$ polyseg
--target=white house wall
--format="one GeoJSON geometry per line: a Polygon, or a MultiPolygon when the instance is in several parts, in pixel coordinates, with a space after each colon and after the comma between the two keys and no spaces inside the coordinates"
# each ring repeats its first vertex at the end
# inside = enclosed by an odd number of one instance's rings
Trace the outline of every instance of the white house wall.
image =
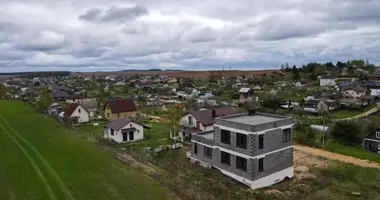
{"type": "Polygon", "coordinates": [[[380,89],[370,89],[371,93],[370,95],[375,96],[376,96],[380,95],[380,89]]]}
{"type": "Polygon", "coordinates": [[[320,86],[335,86],[336,84],[335,79],[320,79],[320,86]]]}
{"type": "MultiPolygon", "coordinates": [[[[140,140],[144,138],[144,129],[142,125],[137,124],[133,122],[130,122],[119,130],[114,130],[114,135],[111,135],[111,129],[109,128],[105,128],[104,133],[104,138],[109,139],[111,139],[118,143],[122,143],[123,141],[123,137],[122,130],[125,129],[132,128],[133,127],[137,129],[134,132],[134,141],[140,140]],[[131,126],[132,123],[132,127],[131,126]]],[[[129,135],[127,135],[127,138],[128,140],[124,142],[127,142],[129,139],[129,135]]]]}
{"type": "Polygon", "coordinates": [[[78,122],[80,123],[89,122],[89,114],[83,107],[79,105],[74,111],[70,117],[79,117],[78,122]],[[81,112],[79,114],[79,110],[80,108],[81,112]]]}

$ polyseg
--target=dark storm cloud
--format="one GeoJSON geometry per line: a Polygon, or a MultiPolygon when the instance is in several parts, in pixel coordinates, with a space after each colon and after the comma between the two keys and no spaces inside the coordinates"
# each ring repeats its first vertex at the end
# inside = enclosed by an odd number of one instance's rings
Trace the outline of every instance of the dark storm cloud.
{"type": "Polygon", "coordinates": [[[136,5],[132,7],[124,7],[112,6],[106,9],[100,9],[96,8],[90,9],[83,14],[79,16],[79,19],[84,21],[93,22],[106,22],[123,23],[130,20],[135,19],[141,16],[146,15],[150,12],[148,10],[145,6],[136,5]]]}

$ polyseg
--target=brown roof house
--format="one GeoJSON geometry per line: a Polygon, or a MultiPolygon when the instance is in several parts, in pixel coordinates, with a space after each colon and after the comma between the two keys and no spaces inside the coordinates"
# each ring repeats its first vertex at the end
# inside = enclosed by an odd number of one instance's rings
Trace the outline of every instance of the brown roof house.
{"type": "Polygon", "coordinates": [[[191,139],[191,134],[196,132],[203,131],[207,131],[214,130],[214,121],[216,117],[226,116],[229,115],[236,114],[236,113],[233,109],[228,107],[223,107],[225,108],[218,108],[206,110],[201,110],[187,113],[183,115],[180,121],[182,128],[180,132],[180,135],[181,139],[191,139]]]}
{"type": "Polygon", "coordinates": [[[137,114],[136,109],[137,111],[134,101],[131,99],[124,99],[118,98],[120,99],[110,100],[106,101],[106,102],[103,109],[104,111],[105,118],[109,120],[114,120],[118,118],[132,118],[136,117],[137,114]]]}
{"type": "Polygon", "coordinates": [[[343,94],[344,97],[348,99],[360,100],[362,96],[369,95],[370,95],[371,91],[367,88],[358,85],[356,86],[352,86],[341,88],[341,90],[343,94]]]}
{"type": "Polygon", "coordinates": [[[64,113],[64,117],[71,119],[72,123],[76,124],[80,123],[89,122],[89,113],[79,104],[75,103],[71,103],[67,109],[64,113]]]}

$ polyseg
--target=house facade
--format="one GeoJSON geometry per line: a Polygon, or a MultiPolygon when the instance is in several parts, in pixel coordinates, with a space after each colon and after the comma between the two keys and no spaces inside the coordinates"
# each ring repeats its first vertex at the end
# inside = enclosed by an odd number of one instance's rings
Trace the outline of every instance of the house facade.
{"type": "Polygon", "coordinates": [[[144,126],[135,122],[130,119],[123,118],[119,118],[117,119],[112,121],[107,125],[104,128],[104,138],[107,139],[112,140],[118,143],[129,142],[143,139],[144,137],[144,126]]]}
{"type": "Polygon", "coordinates": [[[187,155],[193,163],[198,163],[202,166],[210,168],[212,167],[218,169],[222,173],[248,186],[253,189],[264,187],[280,182],[285,179],[292,178],[293,174],[293,122],[292,118],[282,116],[260,113],[256,113],[252,110],[247,114],[239,114],[216,118],[214,126],[215,130],[193,133],[192,139],[193,147],[192,152],[188,152],[187,155]]]}
{"type": "Polygon", "coordinates": [[[82,123],[89,122],[89,114],[81,105],[76,103],[71,103],[73,104],[70,104],[66,111],[65,110],[64,117],[73,118],[77,118],[77,119],[73,121],[76,121],[78,123],[82,123]]]}
{"type": "Polygon", "coordinates": [[[253,98],[254,91],[250,88],[241,88],[239,91],[239,100],[240,102],[244,102],[251,101],[253,98]]]}
{"type": "Polygon", "coordinates": [[[109,120],[114,120],[120,118],[133,118],[137,116],[137,110],[134,101],[131,99],[115,99],[117,100],[112,100],[106,101],[106,102],[103,109],[105,118],[109,120]]]}
{"type": "Polygon", "coordinates": [[[344,97],[348,99],[360,100],[362,96],[369,95],[370,95],[371,91],[368,89],[364,87],[360,86],[349,86],[351,87],[346,87],[341,89],[342,92],[344,97]]]}
{"type": "Polygon", "coordinates": [[[380,130],[377,130],[376,132],[368,136],[363,139],[363,149],[366,150],[374,152],[380,154],[380,130]]]}
{"type": "Polygon", "coordinates": [[[237,113],[232,109],[227,107],[223,108],[217,108],[209,110],[201,110],[188,113],[185,114],[181,117],[180,122],[180,126],[182,127],[180,131],[180,137],[183,139],[191,139],[191,134],[195,132],[204,131],[214,130],[214,121],[216,117],[224,116],[233,114],[237,113]]]}

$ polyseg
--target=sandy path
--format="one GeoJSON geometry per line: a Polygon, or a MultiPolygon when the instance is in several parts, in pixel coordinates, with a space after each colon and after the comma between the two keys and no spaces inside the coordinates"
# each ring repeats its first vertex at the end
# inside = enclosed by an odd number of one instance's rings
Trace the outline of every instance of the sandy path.
{"type": "Polygon", "coordinates": [[[364,160],[352,157],[339,154],[330,152],[323,150],[309,147],[297,145],[294,145],[294,149],[299,151],[311,154],[317,156],[319,156],[333,160],[335,160],[353,164],[359,166],[364,167],[375,168],[380,169],[380,163],[372,162],[373,161],[364,160]]]}

